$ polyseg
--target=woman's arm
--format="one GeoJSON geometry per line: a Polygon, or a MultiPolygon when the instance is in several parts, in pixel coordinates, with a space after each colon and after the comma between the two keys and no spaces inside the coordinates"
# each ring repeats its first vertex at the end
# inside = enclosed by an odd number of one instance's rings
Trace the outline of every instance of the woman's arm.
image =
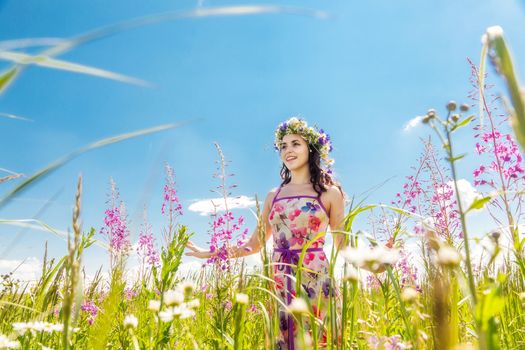
{"type": "MultiPolygon", "coordinates": [[[[261,222],[257,224],[249,240],[241,246],[231,248],[229,254],[229,258],[237,258],[247,256],[259,252],[262,247],[259,237],[259,228],[261,224],[265,226],[265,243],[270,237],[272,233],[270,224],[268,218],[271,209],[273,198],[275,195],[275,191],[270,191],[266,197],[261,218],[261,222]]],[[[193,242],[189,241],[186,247],[192,251],[185,253],[185,255],[200,258],[207,259],[217,254],[217,252],[212,252],[196,246],[193,242]]]]}
{"type": "Polygon", "coordinates": [[[330,204],[329,223],[331,231],[333,235],[334,243],[335,246],[338,251],[342,249],[344,242],[345,234],[341,233],[344,229],[344,220],[345,216],[344,211],[344,200],[343,196],[341,192],[336,186],[333,186],[327,190],[327,198],[330,204]]]}

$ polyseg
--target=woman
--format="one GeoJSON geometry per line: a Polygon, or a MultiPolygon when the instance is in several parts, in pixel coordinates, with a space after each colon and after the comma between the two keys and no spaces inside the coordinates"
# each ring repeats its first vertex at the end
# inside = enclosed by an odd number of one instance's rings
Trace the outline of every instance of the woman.
{"type": "MultiPolygon", "coordinates": [[[[310,244],[305,253],[303,263],[304,269],[301,274],[302,296],[309,298],[315,316],[322,321],[327,313],[330,295],[335,296],[336,292],[329,278],[329,262],[323,250],[325,232],[329,225],[332,232],[341,231],[344,217],[344,196],[341,187],[333,181],[329,167],[333,161],[328,157],[332,149],[330,138],[324,131],[309,127],[303,119],[292,118],[278,126],[275,135],[275,146],[279,151],[283,165],[281,171],[282,183],[280,187],[269,192],[266,197],[261,221],[265,224],[267,241],[273,234],[273,253],[275,286],[277,294],[287,306],[296,295],[295,280],[290,277],[296,275],[296,265],[305,244],[310,244]]],[[[293,350],[298,348],[293,336],[288,338],[288,330],[296,330],[292,316],[286,314],[284,310],[280,310],[280,327],[282,337],[279,348],[293,350]]],[[[259,252],[264,242],[260,242],[257,227],[248,242],[239,247],[233,247],[230,253],[230,257],[242,257],[259,252]]],[[[187,247],[192,251],[185,254],[203,259],[211,257],[214,253],[196,246],[193,242],[189,242],[187,247]]],[[[335,247],[340,248],[344,239],[343,234],[334,234],[335,247]]]]}

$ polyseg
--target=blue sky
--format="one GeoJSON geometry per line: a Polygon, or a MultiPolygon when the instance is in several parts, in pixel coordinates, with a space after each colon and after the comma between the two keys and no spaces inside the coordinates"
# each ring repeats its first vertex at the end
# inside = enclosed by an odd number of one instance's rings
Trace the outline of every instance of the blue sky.
{"type": "MultiPolygon", "coordinates": [[[[151,89],[94,77],[30,66],[0,98],[0,111],[32,119],[32,123],[0,118],[2,157],[0,167],[29,175],[67,152],[101,138],[162,124],[191,119],[199,120],[181,128],[120,143],[85,154],[43,180],[0,211],[0,218],[32,218],[49,198],[59,194],[40,219],[66,232],[69,228],[77,174],[84,174],[83,227],[101,228],[109,178],[115,179],[130,213],[132,234],[136,236],[143,206],[147,204],[154,229],[159,235],[163,220],[160,214],[164,160],[174,167],[180,196],[184,206],[211,196],[210,189],[218,185],[212,177],[217,156],[213,142],[218,142],[231,163],[232,183],[239,185],[234,194],[263,198],[269,190],[279,184],[279,160],[272,148],[273,132],[278,123],[296,114],[330,132],[334,145],[335,169],[348,195],[358,194],[391,177],[395,177],[369,200],[387,202],[396,194],[422,148],[419,138],[431,133],[421,125],[408,132],[402,131],[407,121],[433,107],[442,108],[450,98],[467,102],[470,71],[466,57],[479,61],[480,37],[488,26],[501,24],[519,62],[525,62],[525,6],[523,1],[373,1],[269,1],[264,4],[295,6],[324,11],[332,16],[328,20],[287,14],[191,19],[157,24],[131,30],[78,47],[58,58],[139,78],[156,85],[151,89]]],[[[68,38],[104,25],[151,14],[207,7],[240,5],[233,1],[157,1],[153,2],[107,1],[5,1],[0,2],[0,40],[42,37],[68,38]]],[[[52,257],[65,254],[65,242],[45,232],[28,229],[0,259],[15,260],[30,257],[42,258],[44,241],[48,240],[52,257]]],[[[199,243],[207,241],[208,218],[187,210],[181,221],[189,225],[199,243]]],[[[0,230],[0,247],[12,243],[20,228],[4,225],[0,230]]],[[[103,250],[94,246],[85,257],[92,267],[108,261],[103,250]]],[[[461,165],[460,175],[468,179],[476,161],[468,158],[461,165]]],[[[459,148],[471,153],[471,136],[468,132],[459,137],[459,148]]],[[[255,224],[248,209],[236,212],[246,217],[251,231],[255,224]]],[[[0,185],[0,193],[6,193],[16,182],[0,185]]],[[[7,62],[0,62],[2,69],[9,66],[7,62]]]]}

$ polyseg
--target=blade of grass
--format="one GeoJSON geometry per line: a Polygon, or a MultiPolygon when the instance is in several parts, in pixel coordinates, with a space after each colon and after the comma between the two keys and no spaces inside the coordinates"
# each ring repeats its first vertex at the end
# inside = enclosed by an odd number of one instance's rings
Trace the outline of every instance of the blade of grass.
{"type": "Polygon", "coordinates": [[[10,201],[13,198],[51,173],[75,158],[82,154],[92,150],[129,139],[170,129],[179,127],[190,122],[188,121],[178,123],[162,125],[137,131],[114,136],[100,140],[76,150],[58,159],[29,177],[24,181],[9,192],[5,197],[0,200],[0,209],[10,201]]]}
{"type": "Polygon", "coordinates": [[[20,120],[24,121],[28,121],[32,122],[33,120],[26,118],[14,115],[13,114],[0,112],[0,117],[2,117],[10,119],[20,120]]]}
{"type": "MultiPolygon", "coordinates": [[[[56,56],[64,53],[80,45],[119,33],[123,31],[152,24],[189,18],[196,18],[220,16],[233,16],[263,14],[280,13],[308,16],[323,19],[328,17],[327,13],[321,11],[311,10],[294,7],[270,6],[225,6],[227,7],[205,8],[199,8],[188,11],[181,11],[164,13],[146,16],[98,28],[86,33],[65,41],[53,47],[40,52],[39,55],[46,56],[56,56]]],[[[13,82],[17,75],[23,70],[23,66],[17,64],[6,71],[0,76],[0,94],[5,91],[9,84],[13,82]]]]}
{"type": "Polygon", "coordinates": [[[79,64],[61,60],[53,59],[48,56],[38,55],[33,56],[24,53],[5,51],[0,51],[0,60],[5,60],[14,62],[21,65],[26,65],[33,64],[38,66],[89,75],[123,82],[140,86],[151,87],[151,84],[145,81],[135,78],[119,74],[113,72],[79,64]]]}

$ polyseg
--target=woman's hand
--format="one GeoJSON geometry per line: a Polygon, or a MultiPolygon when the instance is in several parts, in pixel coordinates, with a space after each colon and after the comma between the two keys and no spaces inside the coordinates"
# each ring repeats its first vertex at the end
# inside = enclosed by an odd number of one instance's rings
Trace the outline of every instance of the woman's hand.
{"type": "Polygon", "coordinates": [[[187,248],[192,251],[184,253],[187,256],[191,256],[202,259],[208,259],[215,255],[216,255],[216,253],[199,247],[192,242],[193,241],[188,241],[186,245],[187,248]]]}

